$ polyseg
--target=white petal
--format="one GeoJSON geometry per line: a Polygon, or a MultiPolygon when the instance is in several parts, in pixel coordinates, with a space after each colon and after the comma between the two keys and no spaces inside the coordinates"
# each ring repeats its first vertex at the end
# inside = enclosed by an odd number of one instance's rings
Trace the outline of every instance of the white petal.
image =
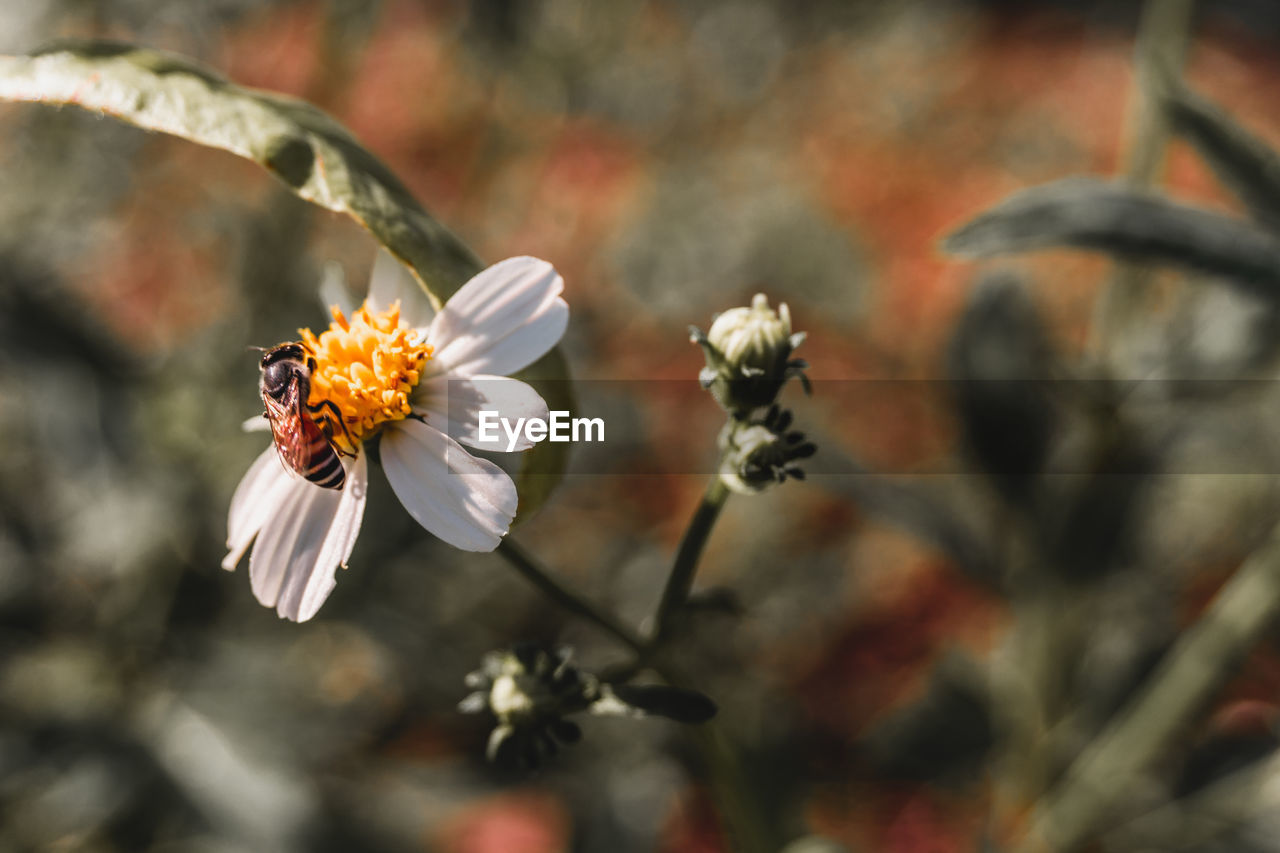
{"type": "Polygon", "coordinates": [[[229,508],[227,545],[229,552],[222,562],[223,569],[234,570],[242,555],[266,522],[277,511],[294,478],[280,461],[274,445],[270,445],[253,463],[234,492],[229,508]]]}
{"type": "Polygon", "coordinates": [[[326,541],[322,558],[335,560],[344,567],[354,547],[361,525],[367,496],[368,482],[368,468],[366,456],[362,452],[353,461],[345,461],[346,478],[335,522],[326,541]]]}
{"type": "Polygon", "coordinates": [[[341,264],[334,261],[328,261],[324,266],[322,277],[318,290],[319,296],[325,315],[328,316],[331,307],[336,306],[349,318],[356,307],[347,288],[345,273],[341,264]]]}
{"type": "Polygon", "coordinates": [[[424,329],[431,325],[434,311],[427,296],[407,266],[398,260],[385,249],[379,249],[371,273],[367,303],[371,311],[378,312],[385,310],[398,300],[401,306],[400,318],[409,328],[424,329]]]}
{"type": "Polygon", "coordinates": [[[452,296],[431,324],[427,339],[437,349],[427,369],[440,373],[508,375],[527,366],[553,347],[563,334],[568,322],[568,306],[559,295],[563,289],[563,279],[548,262],[529,257],[518,257],[502,261],[477,274],[452,296]]]}
{"type": "Polygon", "coordinates": [[[530,449],[535,443],[526,439],[524,430],[520,429],[515,445],[509,448],[510,438],[497,419],[505,419],[514,431],[519,419],[537,418],[545,421],[549,418],[548,405],[532,387],[521,381],[505,377],[482,375],[463,378],[447,375],[425,378],[417,388],[411,401],[416,413],[426,416],[427,423],[465,445],[481,449],[501,451],[530,449]],[[489,441],[481,441],[479,423],[481,412],[493,412],[495,417],[490,420],[489,441]]]}
{"type": "Polygon", "coordinates": [[[368,481],[367,461],[363,453],[345,465],[347,474],[338,506],[318,555],[308,571],[305,566],[297,566],[299,570],[286,576],[278,603],[278,610],[282,616],[301,622],[312,618],[327,598],[335,583],[335,566],[344,566],[352,551],[361,526],[366,501],[368,481]]]}
{"type": "Polygon", "coordinates": [[[275,514],[264,524],[250,556],[250,579],[254,594],[264,606],[276,607],[287,579],[313,567],[341,499],[340,492],[321,488],[300,478],[293,478],[275,514]]]}
{"type": "Polygon", "coordinates": [[[362,457],[345,464],[349,480],[342,490],[323,489],[301,478],[291,478],[277,511],[263,526],[250,557],[250,578],[254,594],[263,605],[276,607],[280,616],[297,621],[304,621],[314,615],[333,588],[336,568],[349,554],[359,529],[364,507],[367,484],[367,467],[362,457]]]}
{"type": "Polygon", "coordinates": [[[252,417],[244,421],[241,426],[243,432],[251,432],[268,431],[270,428],[270,424],[265,415],[260,414],[252,417]]]}
{"type": "Polygon", "coordinates": [[[463,550],[492,551],[506,533],[515,514],[517,499],[514,483],[497,465],[472,456],[456,442],[435,428],[408,418],[385,430],[381,443],[382,463],[389,483],[405,508],[418,523],[444,541],[463,550]]]}

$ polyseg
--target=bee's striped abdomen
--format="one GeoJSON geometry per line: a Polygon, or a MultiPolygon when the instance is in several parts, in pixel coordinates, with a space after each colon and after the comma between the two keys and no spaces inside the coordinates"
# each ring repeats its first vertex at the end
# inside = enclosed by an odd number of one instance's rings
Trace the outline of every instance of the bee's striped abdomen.
{"type": "Polygon", "coordinates": [[[313,465],[302,475],[308,480],[324,488],[340,489],[345,481],[345,472],[338,455],[334,450],[325,436],[317,430],[319,439],[314,438],[311,450],[313,465]]]}

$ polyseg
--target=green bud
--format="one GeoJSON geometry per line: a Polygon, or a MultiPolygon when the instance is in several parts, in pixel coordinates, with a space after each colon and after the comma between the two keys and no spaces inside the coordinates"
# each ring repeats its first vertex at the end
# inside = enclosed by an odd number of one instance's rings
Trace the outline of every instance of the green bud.
{"type": "Polygon", "coordinates": [[[764,294],[756,294],[750,307],[735,308],[718,315],[706,335],[695,327],[691,327],[691,339],[703,348],[706,366],[699,374],[700,383],[710,391],[723,408],[736,418],[745,419],[755,410],[772,404],[784,383],[793,376],[799,376],[808,392],[809,385],[802,372],[806,365],[802,360],[791,360],[792,351],[804,340],[804,333],[793,333],[789,309],[783,302],[775,313],[764,294]]]}

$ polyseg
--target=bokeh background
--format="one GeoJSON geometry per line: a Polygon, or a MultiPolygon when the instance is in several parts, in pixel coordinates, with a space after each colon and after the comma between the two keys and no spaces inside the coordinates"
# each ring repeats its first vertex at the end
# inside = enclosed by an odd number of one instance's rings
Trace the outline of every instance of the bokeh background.
{"type": "MultiPolygon", "coordinates": [[[[694,381],[703,358],[686,331],[761,291],[789,304],[818,393],[785,392],[800,425],[822,444],[828,472],[862,466],[887,477],[827,474],[729,503],[705,557],[700,584],[733,589],[741,613],[707,613],[682,648],[699,687],[716,700],[746,778],[782,839],[821,836],[845,849],[950,853],[1001,836],[989,757],[1002,731],[973,674],[1018,651],[1008,603],[989,575],[1001,513],[990,482],[965,470],[946,359],[979,270],[941,255],[939,237],[1017,189],[1078,173],[1115,174],[1125,142],[1138,2],[507,0],[295,0],[5,0],[0,6],[0,51],[25,53],[59,37],[114,38],[187,53],[243,84],[307,98],[338,117],[397,172],[430,210],[487,260],[533,253],[563,272],[573,317],[564,345],[576,377],[593,380],[582,410],[608,422],[610,447],[583,449],[559,493],[515,534],[568,581],[637,625],[655,606],[670,557],[713,463],[721,414],[694,381]]],[[[252,163],[74,110],[2,104],[0,120],[0,849],[121,851],[430,850],[450,853],[727,850],[698,747],[688,730],[668,721],[587,720],[585,740],[533,774],[485,764],[486,722],[453,710],[483,652],[521,640],[572,644],[588,670],[621,659],[611,641],[548,605],[496,556],[460,554],[425,536],[378,485],[350,568],[316,621],[294,626],[253,601],[245,571],[221,572],[226,503],[264,439],[239,428],[257,410],[255,345],[269,345],[326,322],[316,291],[328,267],[362,289],[376,246],[354,223],[303,203],[252,163]]],[[[1275,517],[1274,486],[1244,465],[1170,486],[1140,514],[1141,572],[1111,579],[1094,618],[1099,642],[1059,667],[1085,666],[1105,695],[1189,621],[1275,517]]],[[[1280,6],[1236,0],[1202,5],[1186,75],[1266,138],[1280,141],[1280,6]]],[[[1011,263],[1062,360],[1081,354],[1107,261],[1058,251],[1011,263]]],[[[1264,755],[1280,682],[1280,658],[1268,640],[1160,772],[1168,786],[1199,784],[1187,755],[1231,720],[1264,755]]],[[[1257,306],[1220,296],[1193,315],[1206,349],[1228,360],[1257,306]]],[[[1233,206],[1188,148],[1173,146],[1167,176],[1172,193],[1225,211],[1233,206]]],[[[1255,410],[1257,427],[1235,451],[1269,455],[1275,415],[1255,410]]],[[[1201,475],[1230,456],[1211,441],[1201,475]]]]}

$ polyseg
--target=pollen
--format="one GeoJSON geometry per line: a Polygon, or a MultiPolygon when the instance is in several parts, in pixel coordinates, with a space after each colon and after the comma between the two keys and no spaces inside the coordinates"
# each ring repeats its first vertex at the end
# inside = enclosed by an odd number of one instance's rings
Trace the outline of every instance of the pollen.
{"type": "Polygon", "coordinates": [[[355,452],[357,444],[376,433],[384,423],[403,419],[412,412],[408,399],[433,351],[417,332],[401,323],[399,302],[384,311],[376,313],[363,304],[349,319],[336,306],[331,309],[333,320],[328,329],[316,335],[309,329],[300,329],[301,340],[315,358],[308,404],[334,441],[348,452],[355,452]],[[335,409],[342,414],[342,426],[336,423],[335,409]]]}

